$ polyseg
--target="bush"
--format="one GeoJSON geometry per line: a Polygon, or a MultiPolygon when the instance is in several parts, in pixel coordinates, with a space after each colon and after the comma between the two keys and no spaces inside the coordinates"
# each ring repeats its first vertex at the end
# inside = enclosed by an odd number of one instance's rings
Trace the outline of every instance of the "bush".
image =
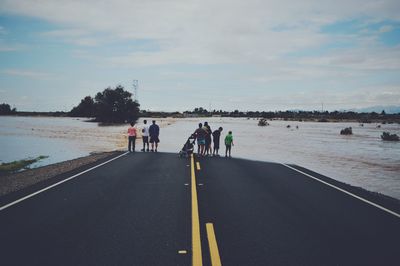
{"type": "Polygon", "coordinates": [[[388,132],[383,132],[382,136],[381,134],[381,139],[387,141],[399,141],[400,139],[398,135],[396,134],[391,134],[388,132]]]}
{"type": "Polygon", "coordinates": [[[341,135],[351,135],[353,134],[352,129],[351,127],[347,127],[349,128],[342,129],[340,132],[341,135]]]}
{"type": "Polygon", "coordinates": [[[269,124],[265,118],[263,118],[259,120],[258,125],[259,126],[268,126],[269,124]]]}

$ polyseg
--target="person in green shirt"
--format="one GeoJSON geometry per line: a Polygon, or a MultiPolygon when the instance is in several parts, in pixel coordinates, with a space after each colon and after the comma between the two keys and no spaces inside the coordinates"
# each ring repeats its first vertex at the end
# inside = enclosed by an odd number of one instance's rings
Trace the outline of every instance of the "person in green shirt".
{"type": "Polygon", "coordinates": [[[233,141],[232,131],[229,131],[225,138],[225,144],[226,148],[225,152],[225,156],[226,158],[229,152],[229,156],[231,159],[231,147],[234,146],[233,141]]]}

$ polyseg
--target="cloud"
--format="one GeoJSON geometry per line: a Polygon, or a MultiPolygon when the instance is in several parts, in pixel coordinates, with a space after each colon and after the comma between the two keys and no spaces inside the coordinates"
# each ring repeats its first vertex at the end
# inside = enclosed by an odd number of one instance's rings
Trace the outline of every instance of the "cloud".
{"type": "Polygon", "coordinates": [[[340,93],[336,92],[339,90],[326,87],[324,88],[299,91],[293,91],[289,96],[284,92],[279,92],[272,94],[265,94],[240,96],[220,97],[215,97],[211,100],[214,106],[228,106],[232,109],[249,110],[282,110],[289,109],[312,110],[321,110],[322,106],[326,110],[340,110],[345,109],[370,107],[376,105],[380,105],[384,106],[391,105],[399,105],[400,99],[400,86],[378,86],[376,87],[366,87],[344,90],[340,93]]]}
{"type": "Polygon", "coordinates": [[[9,52],[16,51],[20,50],[18,46],[13,46],[0,43],[0,52],[9,52]]]}
{"type": "MultiPolygon", "coordinates": [[[[218,1],[206,0],[201,1],[179,0],[164,1],[158,0],[83,1],[21,0],[1,0],[0,7],[1,13],[38,18],[50,22],[55,29],[39,34],[47,41],[60,41],[77,46],[70,50],[74,59],[82,59],[108,70],[127,72],[136,67],[149,76],[157,76],[151,86],[163,88],[165,78],[177,84],[183,79],[191,77],[193,84],[200,79],[210,77],[222,83],[232,79],[242,84],[236,86],[244,89],[240,93],[228,85],[215,86],[213,95],[222,105],[225,100],[223,90],[233,91],[238,95],[231,98],[241,102],[243,106],[252,106],[253,101],[262,107],[264,102],[281,103],[281,107],[296,104],[305,106],[323,101],[339,104],[362,104],[353,99],[364,99],[362,105],[367,101],[383,101],[386,96],[369,91],[369,95],[376,95],[366,98],[365,89],[359,89],[366,79],[372,76],[377,80],[376,88],[381,87],[382,73],[400,71],[400,45],[395,45],[388,47],[378,40],[382,34],[394,30],[393,26],[400,21],[400,0],[339,0],[335,1],[321,0],[296,1],[288,0],[222,0],[218,1]],[[335,25],[351,20],[355,29],[334,35],[320,29],[327,25],[335,25]],[[150,49],[138,48],[135,43],[148,43],[156,44],[150,49]],[[253,86],[261,91],[257,96],[246,96],[253,86]],[[186,67],[204,67],[199,73],[186,71],[186,67]],[[211,72],[218,67],[228,69],[220,76],[211,72]],[[147,74],[168,68],[179,70],[155,74],[147,74]],[[275,90],[282,91],[282,96],[270,94],[275,90]],[[298,87],[304,89],[303,93],[294,93],[298,87]]],[[[8,74],[42,79],[48,77],[45,73],[26,71],[15,71],[8,74]]],[[[0,50],[11,51],[12,47],[0,43],[0,50]]],[[[178,88],[171,88],[171,93],[188,87],[189,82],[178,88]]],[[[150,103],[159,106],[163,103],[150,103]]],[[[398,79],[389,82],[397,83],[398,79]]]]}
{"type": "Polygon", "coordinates": [[[26,78],[42,80],[47,80],[52,79],[55,77],[52,74],[44,72],[39,72],[27,70],[15,69],[7,69],[0,72],[7,75],[22,77],[26,78]]]}
{"type": "Polygon", "coordinates": [[[320,26],[351,17],[369,17],[379,20],[387,19],[400,20],[399,10],[400,6],[398,0],[375,1],[371,0],[325,1],[305,1],[274,0],[264,1],[259,0],[241,1],[217,1],[205,0],[201,2],[181,0],[165,1],[154,0],[144,1],[96,1],[92,0],[82,1],[55,1],[4,0],[0,5],[1,9],[7,12],[36,17],[71,28],[44,33],[50,37],[59,37],[78,45],[92,46],[98,44],[104,37],[119,40],[135,40],[148,39],[157,40],[160,44],[160,51],[150,52],[139,52],[133,51],[125,56],[111,57],[110,61],[120,65],[153,65],[182,63],[193,64],[206,64],[245,63],[268,64],[270,58],[301,49],[312,49],[333,40],[319,32],[320,26]]]}
{"type": "Polygon", "coordinates": [[[400,86],[388,86],[390,87],[385,86],[387,87],[382,87],[374,90],[371,96],[371,102],[376,103],[387,105],[393,104],[394,105],[399,105],[400,103],[400,86]]]}
{"type": "Polygon", "coordinates": [[[385,25],[381,27],[380,26],[379,31],[380,33],[384,33],[392,31],[394,28],[392,25],[385,25]]]}
{"type": "Polygon", "coordinates": [[[95,46],[99,44],[100,42],[97,38],[93,37],[89,31],[81,29],[77,29],[75,28],[73,29],[67,29],[55,30],[44,32],[43,31],[40,35],[44,37],[53,39],[54,40],[60,40],[80,46],[95,46]]]}
{"type": "Polygon", "coordinates": [[[10,43],[6,42],[2,39],[0,39],[0,52],[12,52],[19,51],[27,49],[27,46],[23,44],[19,43],[10,43]]]}

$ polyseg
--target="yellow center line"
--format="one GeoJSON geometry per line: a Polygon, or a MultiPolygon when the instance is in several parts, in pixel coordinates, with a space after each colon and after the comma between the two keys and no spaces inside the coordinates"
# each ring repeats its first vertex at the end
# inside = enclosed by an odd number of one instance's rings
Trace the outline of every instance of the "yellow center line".
{"type": "Polygon", "coordinates": [[[217,243],[215,235],[214,228],[212,223],[206,223],[206,228],[208,241],[209,245],[211,260],[212,266],[222,266],[220,257],[217,243]]]}
{"type": "Polygon", "coordinates": [[[200,226],[199,220],[198,203],[197,196],[196,181],[194,165],[194,158],[192,153],[191,158],[191,183],[192,205],[192,265],[195,266],[202,266],[202,256],[201,247],[200,226]]]}
{"type": "Polygon", "coordinates": [[[197,170],[201,170],[200,164],[201,163],[197,162],[196,163],[197,170]]]}

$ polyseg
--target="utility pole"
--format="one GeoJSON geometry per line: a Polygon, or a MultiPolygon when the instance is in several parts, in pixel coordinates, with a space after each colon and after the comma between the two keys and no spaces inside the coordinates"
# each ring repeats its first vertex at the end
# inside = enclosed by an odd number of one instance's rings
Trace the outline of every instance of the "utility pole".
{"type": "Polygon", "coordinates": [[[138,84],[138,80],[133,80],[133,87],[134,99],[137,103],[138,101],[138,86],[139,88],[138,84]]]}

